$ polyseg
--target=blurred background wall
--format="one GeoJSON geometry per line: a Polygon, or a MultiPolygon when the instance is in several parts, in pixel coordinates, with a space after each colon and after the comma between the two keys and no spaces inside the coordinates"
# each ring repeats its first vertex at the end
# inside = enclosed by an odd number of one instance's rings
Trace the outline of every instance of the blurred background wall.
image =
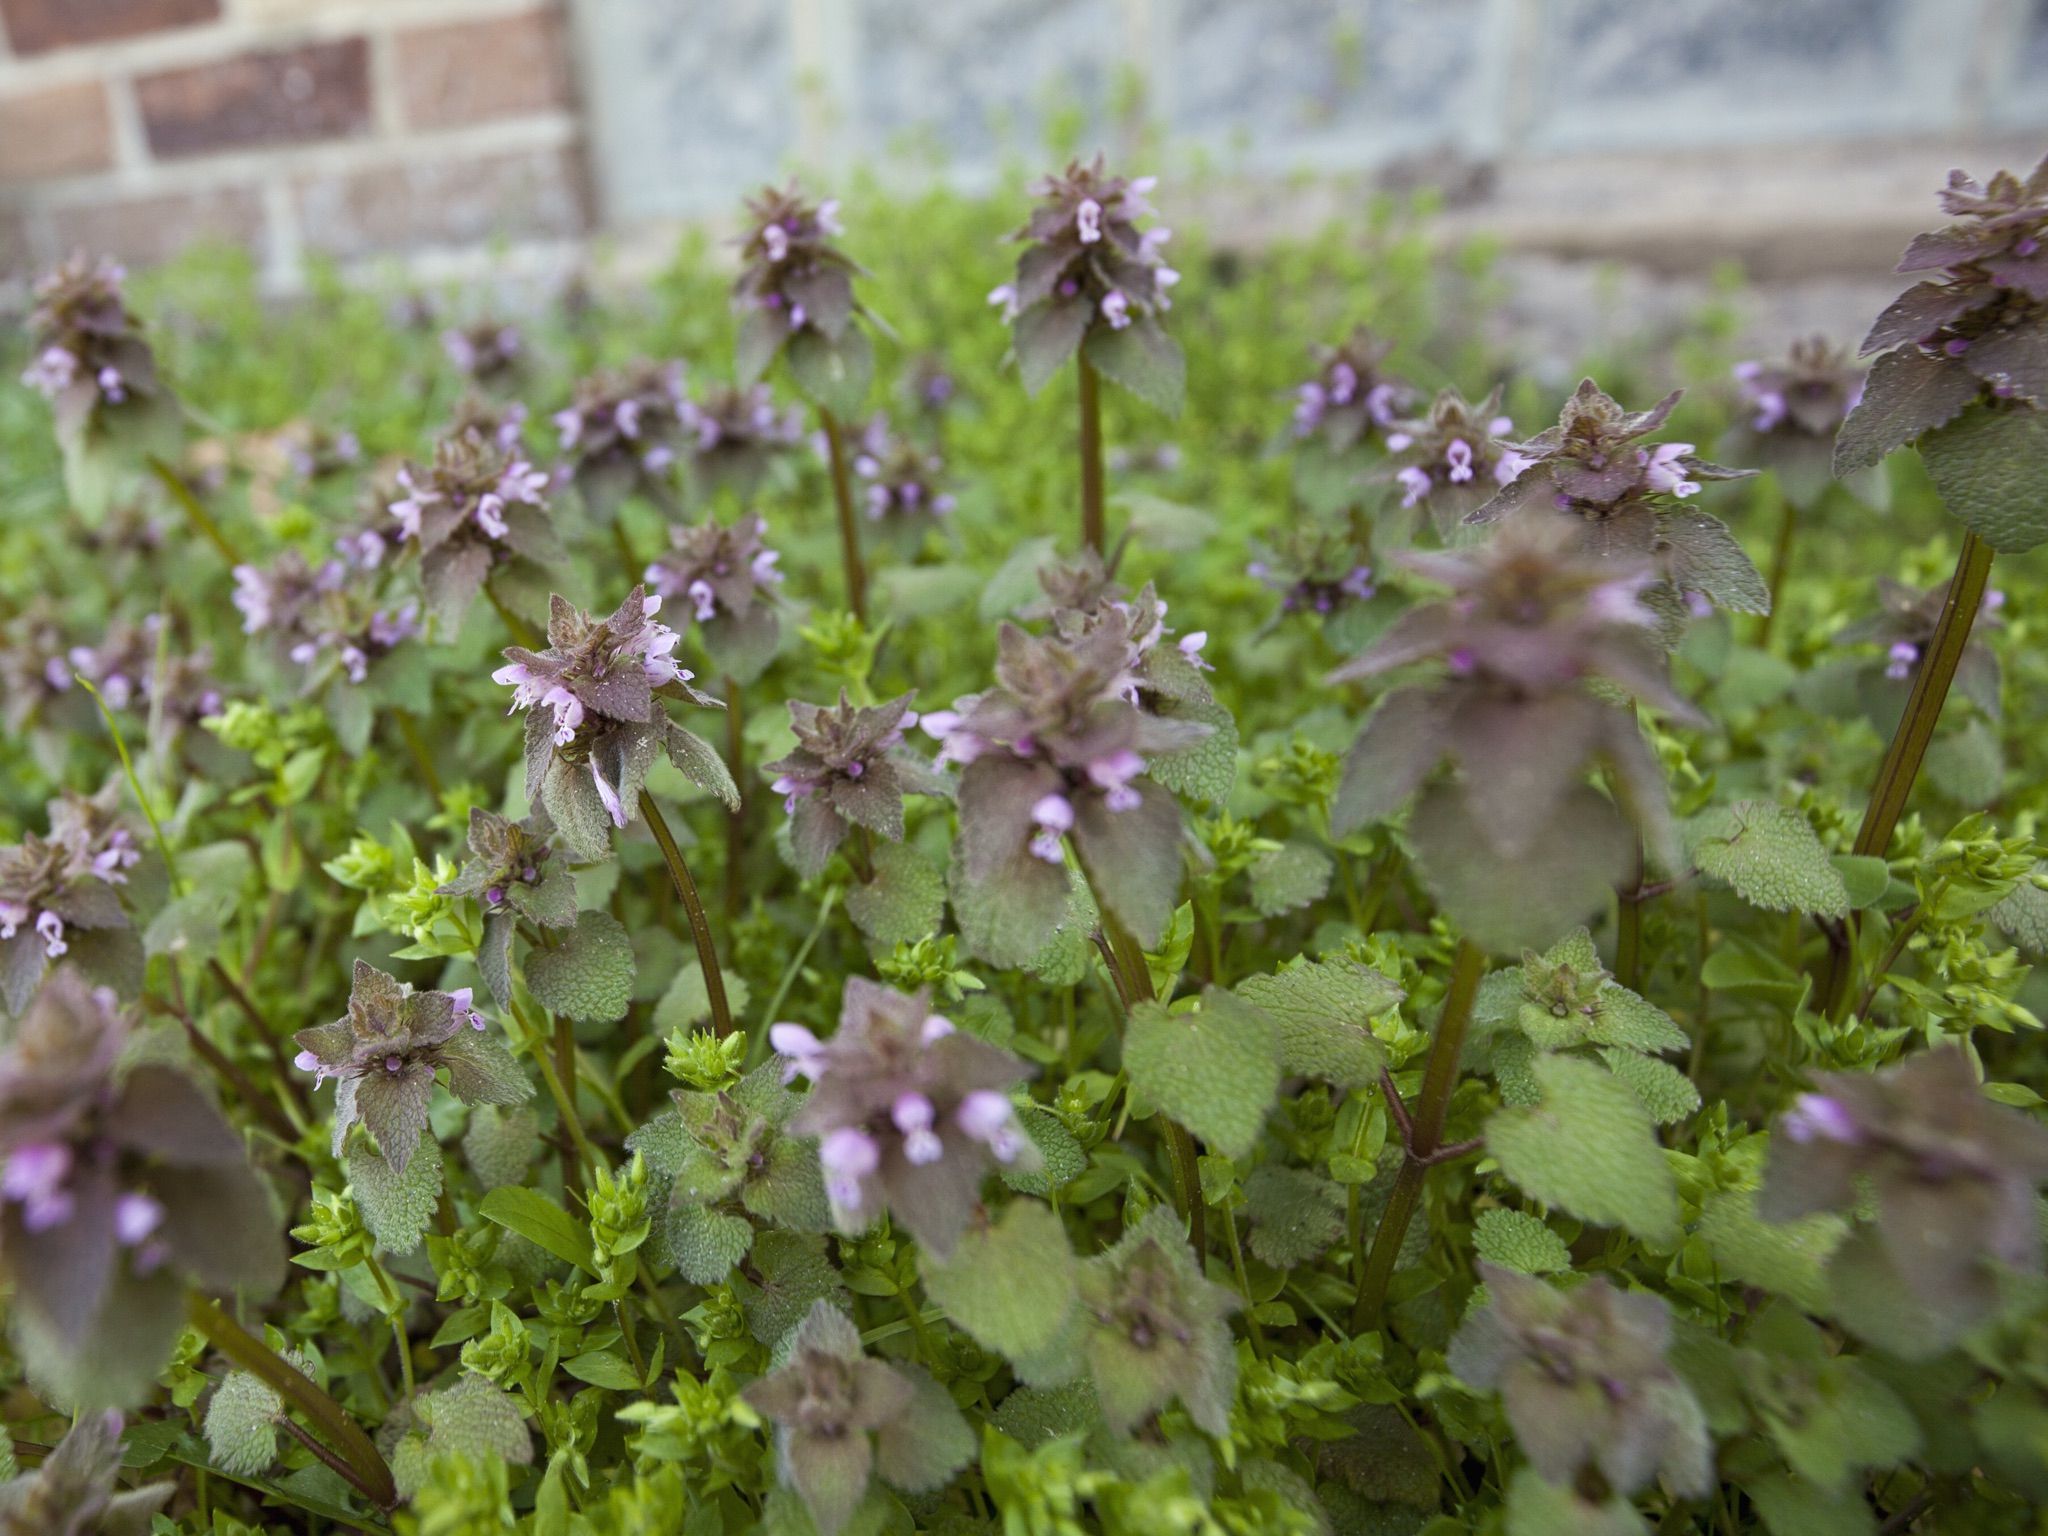
{"type": "Polygon", "coordinates": [[[1950,165],[2031,164],[2048,142],[2048,0],[0,0],[0,270],[19,274],[81,244],[147,263],[207,236],[248,247],[273,285],[289,288],[316,250],[358,265],[400,256],[425,273],[566,271],[599,233],[625,266],[666,249],[678,222],[722,216],[754,184],[799,166],[828,177],[860,165],[907,183],[936,175],[983,187],[1037,168],[1052,130],[1170,171],[1164,206],[1232,238],[1303,226],[1377,188],[1441,187],[1447,229],[1495,232],[1511,254],[1537,264],[1614,258],[1651,281],[1737,259],[1768,281],[1878,281],[1950,165]]]}

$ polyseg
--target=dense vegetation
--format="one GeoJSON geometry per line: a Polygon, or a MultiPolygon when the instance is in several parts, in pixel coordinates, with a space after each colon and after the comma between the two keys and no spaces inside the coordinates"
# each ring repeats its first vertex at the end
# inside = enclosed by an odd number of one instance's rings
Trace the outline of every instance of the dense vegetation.
{"type": "Polygon", "coordinates": [[[2039,543],[2048,531],[2048,174],[1953,184],[1865,352],[1802,337],[1746,362],[1711,314],[1677,348],[1515,369],[1490,352],[1485,254],[1443,253],[1394,209],[1254,255],[1160,232],[1147,191],[1082,162],[1011,203],[764,191],[733,251],[695,243],[647,289],[489,312],[474,293],[383,294],[329,280],[279,306],[220,254],[135,281],[83,257],[44,283],[0,395],[0,1274],[8,1291],[6,1531],[837,1532],[2030,1532],[2048,1492],[2048,1323],[2037,1190],[2048,1177],[2036,957],[2048,944],[2039,543]]]}

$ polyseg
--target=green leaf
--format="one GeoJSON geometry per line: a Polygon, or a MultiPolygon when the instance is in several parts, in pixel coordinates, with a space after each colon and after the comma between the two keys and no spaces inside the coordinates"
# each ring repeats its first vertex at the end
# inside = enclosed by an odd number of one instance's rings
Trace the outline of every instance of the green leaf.
{"type": "Polygon", "coordinates": [[[1200,1013],[1170,1014],[1159,1004],[1142,1004],[1132,1010],[1125,1034],[1124,1063],[1133,1086],[1162,1112],[1218,1151],[1237,1160],[1250,1152],[1277,1093],[1280,1076],[1279,1026],[1258,1008],[1221,988],[1204,989],[1200,1013]]]}
{"type": "Polygon", "coordinates": [[[1846,917],[1850,909],[1847,887],[1806,817],[1794,808],[1761,801],[1745,801],[1702,820],[1692,851],[1695,862],[1704,873],[1727,882],[1745,901],[1764,910],[1846,917]]]}
{"type": "MultiPolygon", "coordinates": [[[[677,1030],[686,1030],[709,1019],[711,1014],[709,994],[700,965],[693,957],[680,967],[656,1006],[653,1018],[655,1034],[664,1036],[677,1030]]],[[[723,975],[729,1009],[736,1016],[744,1013],[750,1001],[750,990],[743,975],[733,970],[724,970],[723,975]]]]}
{"type": "Polygon", "coordinates": [[[1929,358],[1916,347],[1906,346],[1880,356],[1873,365],[1858,404],[1842,425],[1835,442],[1833,469],[1838,478],[1875,465],[1891,452],[1956,417],[1979,396],[1981,385],[1966,368],[1947,359],[1929,358]]]}
{"type": "Polygon", "coordinates": [[[1252,904],[1261,916],[1270,917],[1312,905],[1327,893],[1335,867],[1328,855],[1312,843],[1296,840],[1259,855],[1251,865],[1248,874],[1252,904]]]}
{"type": "Polygon", "coordinates": [[[1011,341],[1022,381],[1028,395],[1036,395],[1076,352],[1089,328],[1091,303],[1079,296],[1042,303],[1027,309],[1016,318],[1011,341]]]}
{"type": "Polygon", "coordinates": [[[1571,1266],[1569,1251],[1563,1239],[1538,1218],[1527,1213],[1506,1208],[1492,1208],[1480,1213],[1474,1225],[1474,1244],[1479,1257],[1492,1264],[1529,1276],[1567,1272],[1571,1266]]]}
{"type": "Polygon", "coordinates": [[[533,1108],[480,1105],[472,1110],[461,1146],[470,1172],[486,1190],[521,1182],[541,1148],[539,1116],[533,1108]]]}
{"type": "Polygon", "coordinates": [[[815,1302],[823,1299],[844,1310],[847,1306],[845,1282],[825,1252],[824,1239],[812,1235],[767,1231],[757,1236],[752,1258],[759,1284],[743,1278],[734,1282],[753,1338],[771,1348],[810,1311],[815,1302]]]}
{"type": "Polygon", "coordinates": [[[925,1252],[920,1261],[927,1294],[946,1311],[950,1319],[984,1346],[1012,1360],[1042,1354],[1064,1333],[1076,1303],[1076,1264],[1060,1219],[1050,1208],[1033,1200],[1012,1201],[990,1226],[968,1232],[943,1263],[925,1252]]]}
{"type": "Polygon", "coordinates": [[[2003,783],[2006,762],[1998,731],[1983,719],[1972,719],[1960,729],[1937,738],[1927,750],[1923,768],[1929,782],[1943,795],[1967,809],[1986,808],[1999,798],[2003,783]]]}
{"type": "Polygon", "coordinates": [[[1724,1190],[1707,1197],[1697,1228],[1723,1278],[1783,1295],[1808,1312],[1825,1312],[1829,1293],[1824,1264],[1847,1232],[1846,1222],[1831,1213],[1819,1213],[1783,1223],[1766,1223],[1756,1215],[1754,1190],[1724,1190]]]}
{"type": "Polygon", "coordinates": [[[1919,440],[1918,447],[1929,474],[1949,511],[1999,553],[2021,553],[2048,539],[2048,412],[2011,403],[1977,406],[1919,440]]]}
{"type": "Polygon", "coordinates": [[[1573,1056],[1540,1056],[1530,1067],[1543,1097],[1540,1105],[1499,1110],[1486,1125],[1486,1145],[1506,1176],[1530,1196],[1595,1224],[1621,1226],[1647,1242],[1666,1247],[1678,1234],[1676,1186],[1649,1117],[1632,1089],[1601,1067],[1573,1056]]]}
{"type": "Polygon", "coordinates": [[[1186,386],[1186,361],[1181,349],[1155,318],[1147,316],[1119,330],[1097,325],[1088,335],[1083,347],[1085,357],[1101,374],[1169,416],[1177,417],[1183,408],[1186,386]]]}
{"type": "Polygon", "coordinates": [[[1041,1152],[1042,1166],[1028,1171],[1007,1164],[1002,1170],[1002,1178],[1009,1187],[1021,1193],[1046,1197],[1056,1193],[1084,1173],[1088,1166],[1088,1156],[1070,1131],[1050,1110],[1038,1105],[1027,1105],[1017,1111],[1019,1123],[1041,1152]]]}
{"type": "Polygon", "coordinates": [[[1696,1087],[1679,1069],[1670,1063],[1621,1047],[1604,1047],[1599,1053],[1617,1077],[1628,1084],[1654,1122],[1660,1125],[1676,1124],[1688,1118],[1699,1109],[1701,1101],[1696,1087]]]}
{"type": "Polygon", "coordinates": [[[1288,1074],[1313,1076],[1341,1089],[1358,1089],[1376,1082],[1387,1059],[1383,1045],[1370,1033],[1369,1019],[1397,1005],[1404,995],[1399,986],[1379,972],[1347,957],[1316,962],[1294,961],[1273,975],[1250,978],[1236,986],[1237,995],[1267,1013],[1279,1026],[1283,1067],[1288,1074]]]}
{"type": "Polygon", "coordinates": [[[384,1157],[373,1154],[359,1137],[351,1143],[344,1161],[353,1196],[366,1226],[381,1247],[394,1255],[413,1253],[433,1219],[443,1185],[443,1153],[431,1130],[422,1131],[417,1147],[402,1172],[397,1172],[384,1157]]]}
{"type": "Polygon", "coordinates": [[[1883,857],[1849,854],[1833,854],[1830,861],[1842,878],[1851,910],[1858,911],[1868,909],[1882,899],[1890,883],[1889,865],[1883,857]]]}
{"type": "Polygon", "coordinates": [[[669,1213],[666,1230],[668,1256],[682,1276],[693,1284],[711,1285],[723,1282],[751,1250],[755,1236],[754,1227],[745,1217],[707,1209],[698,1205],[678,1203],[669,1213]]]}
{"type": "Polygon", "coordinates": [[[528,953],[524,968],[526,981],[535,998],[552,1013],[575,1020],[610,1023],[624,1017],[631,1001],[635,968],[632,946],[623,926],[606,911],[580,912],[575,926],[553,948],[537,947],[528,953]]]}
{"type": "Polygon", "coordinates": [[[1341,1236],[1346,1196],[1341,1186],[1308,1171],[1268,1163],[1254,1170],[1244,1182],[1244,1194],[1250,1227],[1249,1246],[1257,1260],[1279,1270],[1313,1262],[1341,1236]]]}
{"type": "Polygon", "coordinates": [[[525,1186],[509,1185],[488,1192],[477,1208],[486,1218],[530,1240],[545,1251],[598,1277],[598,1272],[587,1229],[546,1195],[525,1186]]]}
{"type": "Polygon", "coordinates": [[[213,1464],[224,1472],[243,1477],[258,1475],[267,1470],[276,1458],[276,1422],[282,1413],[282,1401],[276,1392],[251,1373],[231,1369],[215,1391],[206,1411],[204,1430],[213,1464]]]}
{"type": "Polygon", "coordinates": [[[1218,806],[1228,798],[1236,781],[1240,736],[1234,717],[1226,706],[1212,698],[1161,698],[1155,709],[1162,718],[1193,721],[1214,727],[1207,736],[1185,749],[1149,758],[1147,774],[1157,783],[1187,801],[1218,806]]]}
{"type": "Polygon", "coordinates": [[[881,842],[873,850],[873,878],[846,891],[845,904],[849,915],[867,938],[884,951],[900,942],[911,943],[936,933],[946,911],[944,874],[916,849],[905,844],[881,842]]]}
{"type": "Polygon", "coordinates": [[[1170,995],[1191,953],[1195,927],[1192,902],[1183,902],[1175,909],[1171,922],[1157,945],[1145,951],[1147,971],[1155,994],[1162,996],[1170,995]]]}
{"type": "Polygon", "coordinates": [[[812,326],[799,331],[785,344],[784,355],[799,391],[815,405],[848,423],[860,413],[874,377],[874,351],[872,342],[860,325],[848,325],[834,341],[812,326]]]}
{"type": "Polygon", "coordinates": [[[1573,1489],[1549,1484],[1532,1467],[1524,1466],[1515,1471],[1508,1490],[1506,1536],[1648,1536],[1649,1525],[1629,1502],[1614,1496],[1597,1505],[1580,1497],[1573,1489]]]}
{"type": "Polygon", "coordinates": [[[643,1385],[625,1359],[617,1353],[609,1350],[594,1350],[577,1355],[562,1362],[561,1369],[574,1378],[592,1385],[618,1391],[636,1391],[643,1385]]]}

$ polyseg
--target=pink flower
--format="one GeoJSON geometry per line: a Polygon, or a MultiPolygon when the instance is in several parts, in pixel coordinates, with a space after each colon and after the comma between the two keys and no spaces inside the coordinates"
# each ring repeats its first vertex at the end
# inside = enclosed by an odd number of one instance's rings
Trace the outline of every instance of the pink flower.
{"type": "Polygon", "coordinates": [[[1638,450],[1638,461],[1645,467],[1647,484],[1654,490],[1668,492],[1682,498],[1695,494],[1700,490],[1699,484],[1684,478],[1683,458],[1694,451],[1694,445],[1689,443],[1667,443],[1659,445],[1653,450],[1638,450]]]}
{"type": "Polygon", "coordinates": [[[1453,439],[1447,447],[1446,458],[1449,465],[1448,478],[1451,483],[1457,484],[1471,481],[1474,477],[1472,447],[1462,439],[1453,439]]]}
{"type": "Polygon", "coordinates": [[[161,1223],[165,1213],[161,1204],[146,1194],[131,1191],[117,1198],[114,1210],[114,1229],[117,1240],[122,1246],[133,1248],[141,1244],[153,1234],[161,1223]]]}
{"type": "Polygon", "coordinates": [[[1404,487],[1403,508],[1412,508],[1431,492],[1432,482],[1428,472],[1416,466],[1408,466],[1400,470],[1396,476],[1397,481],[1404,487]]]}
{"type": "Polygon", "coordinates": [[[925,1166],[938,1161],[943,1154],[942,1142],[932,1128],[935,1121],[935,1109],[930,1099],[922,1093],[911,1091],[899,1096],[892,1107],[891,1119],[904,1137],[903,1151],[906,1158],[912,1165],[925,1166]]]}
{"type": "Polygon", "coordinates": [[[771,1026],[769,1036],[770,1047],[786,1059],[783,1081],[788,1082],[798,1075],[815,1078],[823,1067],[825,1058],[823,1044],[814,1033],[803,1025],[792,1023],[778,1023],[771,1026]]]}
{"type": "Polygon", "coordinates": [[[1023,1145],[1023,1138],[1017,1124],[1013,1105],[1006,1095],[990,1090],[980,1090],[964,1096],[956,1113],[956,1122],[967,1135],[987,1146],[998,1162],[1009,1163],[1016,1158],[1023,1145]]]}
{"type": "Polygon", "coordinates": [[[1102,317],[1113,330],[1121,330],[1130,324],[1128,299],[1120,289],[1111,289],[1100,302],[1100,310],[1102,317]]]}
{"type": "Polygon", "coordinates": [[[0,1197],[23,1205],[23,1225],[31,1232],[43,1232],[68,1220],[76,1207],[72,1196],[62,1188],[73,1166],[71,1148],[57,1141],[25,1144],[10,1153],[4,1171],[0,1173],[0,1197]]]}
{"type": "Polygon", "coordinates": [[[880,1164],[880,1150],[872,1137],[855,1127],[841,1127],[826,1133],[820,1140],[819,1152],[829,1199],[836,1211],[849,1215],[858,1215],[863,1205],[861,1181],[876,1171],[880,1164]]]}
{"type": "Polygon", "coordinates": [[[1102,207],[1094,198],[1083,198],[1076,208],[1076,230],[1079,241],[1085,245],[1099,242],[1102,238],[1101,227],[1102,207]]]}
{"type": "Polygon", "coordinates": [[[1086,769],[1088,780],[1106,792],[1104,804],[1112,813],[1136,808],[1142,802],[1138,792],[1130,786],[1129,781],[1145,771],[1145,761],[1134,751],[1123,749],[1091,762],[1086,769]]]}
{"type": "Polygon", "coordinates": [[[1046,863],[1059,864],[1063,862],[1062,835],[1072,828],[1075,818],[1071,802],[1060,793],[1049,793],[1038,800],[1032,809],[1031,819],[1041,830],[1029,841],[1029,852],[1046,863]]]}
{"type": "Polygon", "coordinates": [[[44,939],[45,953],[48,958],[55,959],[68,952],[69,947],[63,937],[65,924],[57,912],[45,910],[36,919],[36,931],[44,939]]]}

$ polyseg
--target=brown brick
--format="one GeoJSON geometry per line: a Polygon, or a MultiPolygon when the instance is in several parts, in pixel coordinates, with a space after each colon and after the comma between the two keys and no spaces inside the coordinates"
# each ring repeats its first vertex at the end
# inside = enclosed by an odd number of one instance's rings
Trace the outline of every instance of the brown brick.
{"type": "Polygon", "coordinates": [[[368,130],[371,120],[367,43],[359,37],[287,49],[247,53],[227,60],[140,77],[135,86],[149,146],[156,155],[167,158],[353,136],[368,130]]]}
{"type": "Polygon", "coordinates": [[[495,238],[547,238],[580,235],[589,225],[581,158],[565,149],[454,159],[415,159],[342,175],[304,178],[295,187],[302,229],[307,246],[345,258],[424,247],[482,244],[495,238]]]}
{"type": "Polygon", "coordinates": [[[103,42],[214,20],[220,16],[220,0],[0,0],[0,17],[14,52],[32,54],[66,47],[103,42]]]}
{"type": "Polygon", "coordinates": [[[0,99],[0,182],[85,174],[108,169],[113,165],[111,126],[104,87],[95,80],[0,99]]]}
{"type": "Polygon", "coordinates": [[[507,17],[418,28],[401,33],[394,39],[400,96],[406,123],[417,128],[442,128],[565,109],[571,104],[568,44],[559,12],[549,8],[507,17]]]}
{"type": "Polygon", "coordinates": [[[252,188],[234,187],[191,193],[153,195],[91,204],[50,207],[48,214],[57,251],[81,250],[109,254],[138,265],[166,261],[195,242],[224,243],[252,250],[263,240],[265,217],[260,195],[252,188]]]}

